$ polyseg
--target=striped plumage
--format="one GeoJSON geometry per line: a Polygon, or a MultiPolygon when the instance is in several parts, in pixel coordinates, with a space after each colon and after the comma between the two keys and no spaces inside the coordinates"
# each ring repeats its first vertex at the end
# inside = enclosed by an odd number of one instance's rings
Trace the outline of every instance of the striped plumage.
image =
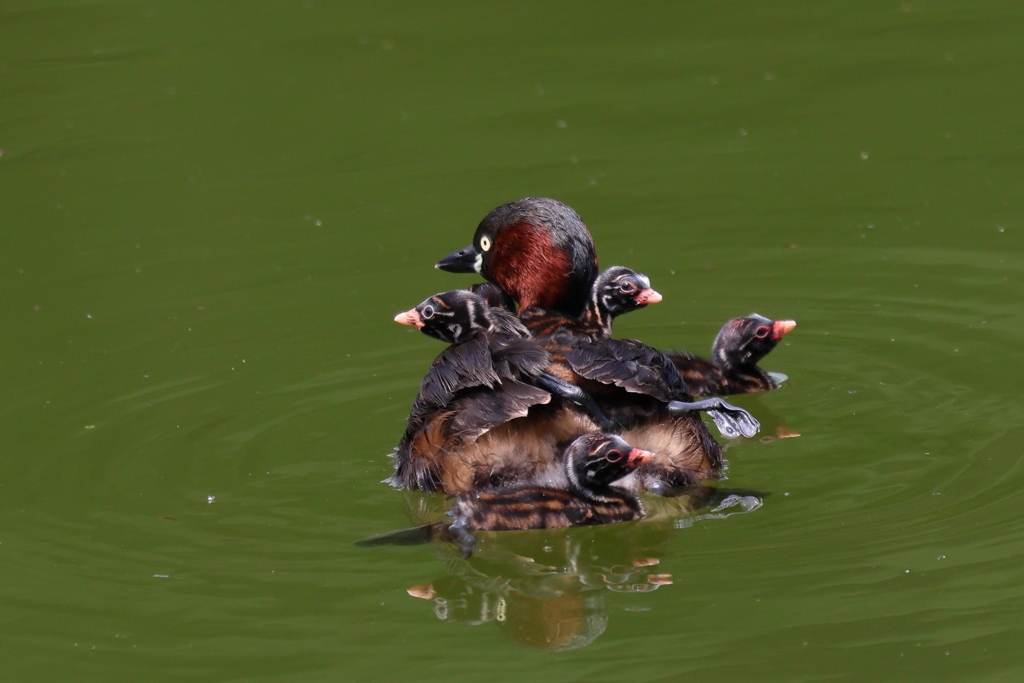
{"type": "Polygon", "coordinates": [[[458,517],[464,520],[464,528],[478,530],[519,530],[568,527],[595,524],[602,524],[634,520],[643,516],[643,508],[638,498],[624,491],[609,495],[606,500],[595,501],[582,498],[567,491],[533,486],[526,486],[512,490],[502,489],[478,492],[458,501],[453,509],[458,517]]]}
{"type": "MultiPolygon", "coordinates": [[[[423,381],[395,456],[395,473],[389,481],[398,487],[456,494],[526,481],[560,485],[564,479],[559,462],[562,448],[580,434],[599,430],[610,425],[590,416],[599,413],[562,408],[564,402],[536,384],[547,375],[544,370],[553,366],[547,351],[531,337],[523,323],[506,309],[488,306],[481,294],[500,304],[500,291],[492,285],[477,285],[471,291],[455,290],[428,298],[416,308],[396,316],[396,321],[418,326],[425,334],[453,343],[434,362],[423,381]]],[[[631,310],[661,299],[643,276],[626,269],[614,271],[610,286],[629,302],[613,305],[613,310],[631,310]]],[[[578,392],[571,381],[565,385],[578,392]]]]}
{"type": "Polygon", "coordinates": [[[529,407],[551,401],[550,393],[531,384],[530,379],[541,373],[549,363],[548,353],[530,339],[527,330],[514,315],[503,309],[490,307],[481,296],[465,290],[455,290],[430,297],[415,308],[396,316],[396,321],[419,327],[424,333],[452,343],[434,361],[423,380],[411,410],[406,428],[394,455],[395,473],[389,480],[395,485],[404,488],[453,492],[472,487],[480,476],[472,460],[449,457],[452,451],[471,444],[493,427],[527,415],[529,407]]]}
{"type": "Polygon", "coordinates": [[[767,372],[757,365],[797,323],[790,320],[774,321],[754,313],[748,316],[735,318],[724,324],[713,342],[711,359],[684,352],[669,353],[668,355],[684,378],[693,396],[721,396],[733,394],[761,392],[778,388],[778,382],[767,372]]]}
{"type": "MultiPolygon", "coordinates": [[[[602,409],[607,406],[631,427],[620,432],[631,442],[658,453],[658,463],[629,476],[624,484],[633,489],[659,491],[718,476],[722,465],[721,450],[696,412],[674,413],[642,387],[629,376],[634,369],[656,383],[658,374],[640,367],[649,351],[624,343],[606,345],[604,351],[614,360],[595,369],[579,358],[581,345],[608,339],[612,314],[599,296],[597,258],[590,233],[575,211],[558,201],[540,198],[529,198],[498,207],[481,221],[471,245],[442,259],[435,267],[457,273],[476,272],[508,294],[518,304],[520,316],[533,335],[554,358],[547,372],[590,393],[602,409]]],[[[491,428],[470,445],[448,442],[443,431],[432,432],[431,447],[445,465],[439,468],[443,479],[435,488],[453,494],[512,481],[543,483],[558,479],[557,463],[562,446],[581,434],[606,429],[574,404],[554,399],[549,404],[532,406],[527,415],[491,428]]],[[[705,406],[720,427],[739,412],[748,419],[745,435],[756,422],[751,416],[730,406],[718,416],[705,406]]],[[[670,387],[677,381],[685,383],[677,370],[667,369],[664,379],[670,387]]],[[[680,411],[692,411],[690,407],[675,406],[680,411]]],[[[674,365],[661,354],[666,366],[674,365]]]]}
{"type": "Polygon", "coordinates": [[[515,302],[507,293],[495,284],[488,282],[484,282],[471,285],[467,290],[483,298],[492,309],[499,308],[509,311],[515,311],[515,302]]]}
{"type": "Polygon", "coordinates": [[[450,513],[453,519],[452,529],[489,530],[517,530],[551,528],[610,523],[638,519],[644,515],[643,505],[636,496],[611,485],[649,460],[654,454],[633,447],[616,435],[586,434],[578,438],[567,448],[563,458],[563,466],[566,472],[566,483],[564,488],[523,485],[466,494],[457,499],[450,513]]]}
{"type": "MultiPolygon", "coordinates": [[[[433,306],[424,331],[435,336],[462,334],[477,329],[477,336],[442,353],[426,375],[395,457],[396,472],[390,481],[398,487],[458,494],[504,487],[516,483],[558,487],[566,484],[560,464],[562,449],[579,435],[602,430],[588,413],[529,384],[523,374],[502,377],[498,383],[486,371],[491,358],[505,348],[535,347],[548,355],[547,373],[589,392],[602,408],[630,426],[620,432],[626,439],[658,454],[656,461],[642,466],[623,483],[630,489],[661,492],[716,476],[722,463],[720,448],[697,413],[671,414],[664,403],[685,395],[685,384],[663,354],[636,341],[607,339],[614,316],[660,300],[645,276],[622,267],[609,268],[596,282],[580,317],[532,308],[522,311],[522,329],[514,327],[520,322],[503,310],[487,310],[470,293],[444,295],[465,303],[465,317],[480,316],[493,322],[468,324],[432,297],[420,306],[433,306]],[[438,381],[457,371],[463,374],[476,365],[486,366],[468,373],[470,381],[438,381]],[[507,342],[508,331],[495,327],[498,320],[518,338],[507,342]],[[535,336],[534,341],[520,339],[524,329],[535,336]],[[455,391],[437,392],[432,388],[454,386],[455,391]]],[[[526,375],[536,375],[539,369],[534,367],[526,375]]]]}
{"type": "Polygon", "coordinates": [[[620,315],[642,308],[647,304],[661,301],[661,295],[651,289],[649,279],[644,275],[623,266],[614,266],[601,273],[594,283],[582,314],[576,317],[534,307],[520,310],[520,318],[534,339],[552,355],[551,373],[565,380],[600,393],[606,391],[602,381],[590,382],[586,374],[575,369],[569,359],[575,350],[584,347],[600,347],[610,338],[614,319],[620,315]]]}
{"type": "MultiPolygon", "coordinates": [[[[610,339],[612,321],[616,316],[643,307],[636,300],[637,294],[620,286],[624,281],[635,283],[640,291],[653,292],[646,277],[627,268],[614,266],[603,272],[595,282],[582,316],[575,318],[559,313],[532,308],[521,311],[521,319],[534,338],[552,357],[547,372],[586,390],[609,416],[627,425],[620,433],[629,442],[656,453],[654,461],[640,468],[627,482],[630,489],[661,492],[667,489],[691,485],[703,479],[715,477],[722,464],[720,448],[697,413],[671,414],[665,406],[669,400],[689,400],[686,383],[665,354],[636,340],[610,339]]],[[[642,297],[651,302],[660,301],[660,295],[642,297]]]]}

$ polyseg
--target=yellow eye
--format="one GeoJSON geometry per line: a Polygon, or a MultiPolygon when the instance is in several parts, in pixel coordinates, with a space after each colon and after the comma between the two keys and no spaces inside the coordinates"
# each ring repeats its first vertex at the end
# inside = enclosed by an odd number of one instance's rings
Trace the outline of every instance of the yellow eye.
{"type": "Polygon", "coordinates": [[[483,251],[488,251],[491,247],[492,243],[489,237],[483,236],[480,241],[480,246],[483,251]]]}

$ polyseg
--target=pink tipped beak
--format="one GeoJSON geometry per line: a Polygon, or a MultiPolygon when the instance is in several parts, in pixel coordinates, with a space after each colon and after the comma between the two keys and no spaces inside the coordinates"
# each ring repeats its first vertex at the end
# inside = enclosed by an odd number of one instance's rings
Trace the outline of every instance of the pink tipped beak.
{"type": "Polygon", "coordinates": [[[773,340],[779,340],[790,331],[796,327],[797,323],[791,320],[775,321],[772,330],[772,336],[773,340]]]}
{"type": "Polygon", "coordinates": [[[636,448],[634,448],[629,452],[625,467],[632,469],[651,461],[654,457],[654,453],[636,448]]]}
{"type": "Polygon", "coordinates": [[[394,321],[404,325],[413,326],[419,328],[423,328],[424,324],[420,315],[417,310],[414,308],[395,316],[394,321]]]}
{"type": "Polygon", "coordinates": [[[641,291],[634,296],[635,302],[639,304],[651,304],[661,302],[663,297],[659,292],[649,288],[641,291]]]}

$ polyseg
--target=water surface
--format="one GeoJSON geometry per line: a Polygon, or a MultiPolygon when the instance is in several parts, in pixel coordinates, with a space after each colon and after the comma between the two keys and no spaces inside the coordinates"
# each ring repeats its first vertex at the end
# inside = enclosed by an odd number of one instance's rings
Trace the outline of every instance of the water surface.
{"type": "Polygon", "coordinates": [[[402,3],[360,8],[328,3],[25,2],[0,7],[0,263],[4,456],[0,461],[0,586],[5,680],[319,681],[380,679],[660,681],[688,674],[733,681],[1019,680],[1023,606],[1020,445],[1024,422],[1018,375],[1024,281],[1022,7],[1012,2],[731,3],[720,6],[596,3],[581,11],[538,2],[506,7],[402,3]],[[781,391],[736,400],[762,420],[765,437],[728,444],[728,488],[650,504],[658,512],[642,523],[487,539],[469,564],[441,545],[364,549],[352,542],[445,506],[440,498],[405,495],[381,484],[419,379],[441,345],[390,320],[431,293],[474,281],[433,270],[436,259],[467,243],[479,219],[497,204],[530,195],[553,196],[576,208],[594,233],[602,265],[624,264],[647,273],[666,301],[619,320],[615,333],[662,347],[705,351],[723,320],[754,311],[800,324],[764,365],[791,377],[781,391]]]}

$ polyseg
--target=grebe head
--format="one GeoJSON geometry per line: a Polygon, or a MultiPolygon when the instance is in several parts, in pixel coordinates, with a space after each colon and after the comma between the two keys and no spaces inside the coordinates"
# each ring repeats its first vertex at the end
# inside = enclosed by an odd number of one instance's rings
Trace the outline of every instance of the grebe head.
{"type": "Polygon", "coordinates": [[[549,198],[525,198],[496,208],[485,217],[478,227],[472,244],[449,255],[437,263],[437,268],[451,272],[477,272],[509,294],[523,308],[534,306],[576,316],[582,313],[591,287],[597,275],[597,257],[589,230],[575,211],[563,203],[549,198]]]}
{"type": "Polygon", "coordinates": [[[394,320],[401,324],[418,327],[424,334],[449,343],[459,344],[491,329],[491,322],[488,305],[482,297],[467,290],[454,290],[429,297],[416,307],[397,315],[394,320]]]}
{"type": "Polygon", "coordinates": [[[755,313],[748,316],[732,319],[723,325],[712,346],[712,352],[716,361],[725,366],[755,365],[769,353],[776,346],[783,336],[795,328],[797,322],[790,320],[774,321],[755,313]]]}
{"type": "Polygon", "coordinates": [[[639,466],[650,461],[655,455],[650,452],[635,448],[616,435],[604,434],[585,434],[572,442],[565,452],[566,469],[569,479],[575,486],[586,489],[601,488],[609,485],[630,473],[639,466]]]}
{"type": "Polygon", "coordinates": [[[653,290],[648,277],[629,268],[621,266],[614,266],[602,272],[594,283],[591,299],[592,304],[614,317],[642,308],[647,305],[660,302],[663,298],[657,291],[653,290]]]}

